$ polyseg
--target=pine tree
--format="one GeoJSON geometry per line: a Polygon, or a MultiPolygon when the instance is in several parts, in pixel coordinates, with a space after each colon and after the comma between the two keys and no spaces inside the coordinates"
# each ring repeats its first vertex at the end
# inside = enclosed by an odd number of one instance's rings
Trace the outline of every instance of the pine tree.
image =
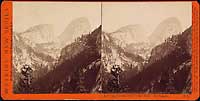
{"type": "Polygon", "coordinates": [[[32,76],[32,72],[33,72],[32,68],[28,65],[24,65],[21,69],[21,76],[19,82],[19,91],[22,93],[31,93],[33,89],[31,88],[32,78],[33,80],[32,76]]]}
{"type": "Polygon", "coordinates": [[[84,83],[84,78],[85,80],[84,75],[82,69],[79,69],[78,72],[78,78],[77,87],[76,88],[77,92],[82,93],[86,92],[86,89],[84,83]]]}
{"type": "Polygon", "coordinates": [[[174,82],[173,73],[174,72],[170,71],[172,69],[169,69],[169,75],[168,73],[169,80],[167,84],[166,92],[169,93],[175,93],[176,91],[174,86],[174,82]]]}
{"type": "Polygon", "coordinates": [[[108,91],[113,92],[120,92],[121,90],[120,84],[120,80],[119,77],[121,72],[122,72],[121,68],[117,65],[114,65],[111,69],[111,73],[113,77],[112,79],[108,81],[108,91]]]}

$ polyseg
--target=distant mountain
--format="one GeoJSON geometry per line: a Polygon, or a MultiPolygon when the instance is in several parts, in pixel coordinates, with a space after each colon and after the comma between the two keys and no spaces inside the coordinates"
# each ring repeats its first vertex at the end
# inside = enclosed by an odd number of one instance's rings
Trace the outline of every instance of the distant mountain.
{"type": "Polygon", "coordinates": [[[60,49],[57,44],[57,43],[53,42],[55,41],[55,38],[54,33],[53,26],[49,24],[39,24],[41,25],[37,25],[30,28],[23,32],[17,33],[16,31],[16,37],[17,35],[20,39],[22,41],[31,47],[34,48],[35,51],[41,52],[51,56],[51,57],[56,58],[60,55],[57,53],[61,50],[60,49]]]}
{"type": "Polygon", "coordinates": [[[163,42],[164,42],[164,40],[172,35],[176,35],[182,32],[181,24],[179,20],[178,19],[174,17],[171,17],[166,19],[160,23],[149,37],[148,39],[149,39],[151,44],[157,45],[163,42]]]}
{"type": "Polygon", "coordinates": [[[172,36],[167,38],[164,43],[163,43],[159,45],[158,45],[152,49],[151,56],[149,60],[150,64],[153,61],[155,61],[167,56],[168,55],[172,52],[176,50],[178,49],[176,48],[181,48],[188,52],[190,56],[191,54],[191,48],[192,44],[191,41],[192,43],[191,38],[192,38],[191,35],[191,28],[190,28],[186,30],[181,34],[176,35],[172,35],[172,36]]]}
{"type": "Polygon", "coordinates": [[[140,56],[146,61],[148,60],[151,54],[151,52],[152,48],[153,48],[151,44],[147,42],[137,42],[139,43],[134,43],[127,45],[124,49],[125,51],[130,53],[139,55],[140,56]]]}
{"type": "Polygon", "coordinates": [[[46,52],[40,51],[37,50],[37,45],[34,43],[33,43],[28,39],[22,37],[19,33],[14,33],[16,34],[13,34],[13,67],[13,71],[15,76],[13,76],[14,78],[14,88],[16,93],[18,93],[18,85],[19,75],[21,71],[21,68],[25,65],[30,65],[33,70],[33,75],[34,79],[36,79],[44,75],[53,68],[49,68],[54,64],[54,61],[57,60],[53,57],[47,54],[46,52]]]}
{"type": "Polygon", "coordinates": [[[37,25],[30,28],[24,32],[20,33],[20,36],[29,40],[32,42],[37,43],[44,43],[53,42],[54,38],[54,33],[53,26],[49,24],[39,24],[41,25],[37,25]]]}
{"type": "Polygon", "coordinates": [[[91,28],[91,27],[90,23],[88,19],[83,17],[79,17],[81,18],[78,18],[74,20],[71,21],[64,30],[58,37],[56,41],[56,42],[60,43],[61,48],[62,47],[68,44],[70,43],[68,42],[72,42],[74,39],[82,34],[86,34],[90,32],[91,28]]]}
{"type": "Polygon", "coordinates": [[[145,65],[145,69],[141,72],[131,79],[129,79],[130,82],[127,84],[130,88],[128,92],[155,93],[171,93],[169,94],[176,93],[191,93],[191,65],[192,67],[191,60],[191,31],[191,27],[190,27],[182,33],[177,35],[173,35],[172,37],[167,38],[165,42],[153,48],[149,62],[145,65]]]}
{"type": "MultiPolygon", "coordinates": [[[[22,63],[18,65],[21,66],[24,64],[28,64],[29,65],[34,64],[34,62],[38,62],[43,64],[43,62],[51,62],[55,59],[53,57],[49,56],[50,55],[43,53],[45,52],[37,51],[37,50],[34,45],[36,45],[32,43],[27,39],[23,38],[19,35],[14,35],[13,38],[13,43],[16,43],[14,44],[13,45],[13,49],[14,61],[15,59],[14,63],[22,63]],[[31,44],[33,45],[30,45],[31,44]]],[[[20,67],[16,66],[16,68],[20,69],[20,67]]]]}
{"type": "Polygon", "coordinates": [[[35,88],[35,93],[50,93],[48,92],[55,93],[89,93],[108,92],[108,83],[112,77],[110,70],[113,65],[119,65],[122,69],[125,80],[131,78],[138,73],[143,70],[144,61],[145,61],[143,57],[138,54],[134,54],[127,51],[118,45],[114,41],[115,39],[108,33],[102,32],[101,26],[89,34],[86,34],[76,38],[74,42],[66,46],[61,50],[60,57],[55,65],[53,70],[47,73],[47,75],[43,76],[33,83],[33,88],[35,88]]]}
{"type": "MultiPolygon", "coordinates": [[[[59,59],[61,60],[63,59],[58,57],[62,57],[61,54],[63,55],[63,50],[61,49],[67,45],[67,43],[62,46],[61,48],[60,44],[63,42],[60,40],[54,40],[56,39],[54,36],[53,28],[51,25],[45,24],[40,24],[42,25],[37,25],[30,28],[24,32],[19,33],[15,32],[14,31],[13,38],[13,42],[16,44],[13,44],[13,52],[14,50],[13,56],[14,62],[13,67],[13,72],[15,72],[14,81],[15,88],[14,88],[16,93],[20,93],[18,86],[20,70],[25,64],[30,66],[33,70],[33,82],[35,82],[39,78],[45,75],[50,71],[54,70],[56,68],[56,64],[60,63],[59,59]]],[[[89,27],[86,28],[84,27],[90,24],[86,18],[80,18],[73,21],[72,22],[64,32],[68,31],[66,30],[71,30],[71,34],[67,33],[66,35],[62,37],[63,40],[68,41],[75,40],[79,40],[75,38],[78,38],[76,37],[82,34],[89,33],[89,31],[81,30],[82,28],[85,29],[89,30],[89,27]],[[71,35],[73,39],[63,39],[64,38],[69,36],[71,35]]],[[[77,48],[75,50],[71,51],[71,53],[75,52],[77,48]]]]}
{"type": "Polygon", "coordinates": [[[138,65],[142,65],[142,63],[144,60],[139,54],[135,54],[127,51],[120,46],[115,43],[115,39],[111,36],[111,34],[103,32],[102,35],[102,60],[104,65],[104,68],[108,69],[107,70],[107,71],[111,71],[110,70],[113,65],[118,65],[124,70],[128,69],[125,67],[131,67],[133,68],[137,66],[138,65]]]}
{"type": "Polygon", "coordinates": [[[101,26],[92,32],[93,33],[83,35],[75,39],[75,42],[72,43],[66,46],[62,49],[60,58],[59,58],[58,62],[55,66],[54,65],[55,69],[39,79],[31,85],[36,89],[35,90],[36,93],[65,93],[69,92],[74,93],[91,92],[93,88],[98,86],[95,85],[97,80],[101,64],[101,52],[100,54],[101,46],[101,26]]]}
{"type": "Polygon", "coordinates": [[[110,33],[102,32],[102,26],[100,26],[90,33],[90,24],[87,18],[79,18],[72,21],[60,35],[55,40],[50,29],[49,25],[39,25],[31,28],[24,32],[18,33],[14,32],[13,37],[13,60],[14,60],[13,65],[15,91],[16,91],[19,77],[20,69],[24,64],[29,64],[33,70],[33,81],[31,84],[32,89],[31,93],[113,93],[111,89],[115,87],[112,80],[116,79],[111,72],[111,68],[118,65],[122,71],[119,74],[119,86],[120,90],[114,92],[115,93],[125,92],[150,93],[191,93],[191,58],[192,54],[191,50],[192,42],[191,27],[181,33],[181,26],[179,22],[176,18],[169,18],[159,24],[155,31],[151,35],[147,38],[143,27],[140,25],[131,25],[125,26],[114,32],[110,33]],[[147,42],[148,38],[149,38],[150,43],[147,42]],[[46,36],[46,33],[51,36],[46,36]]]}
{"type": "Polygon", "coordinates": [[[112,67],[117,65],[118,66],[122,69],[122,73],[120,73],[120,81],[122,85],[120,85],[122,89],[123,89],[122,91],[116,92],[114,93],[126,92],[126,90],[124,91],[123,90],[127,88],[126,87],[126,83],[124,82],[129,82],[128,80],[136,75],[140,72],[143,71],[144,68],[143,68],[149,58],[150,57],[146,55],[149,55],[151,51],[148,44],[144,42],[138,42],[129,44],[125,47],[122,46],[116,43],[116,39],[114,38],[113,38],[112,34],[104,32],[102,32],[102,42],[101,53],[102,69],[102,73],[101,78],[103,83],[102,84],[102,92],[105,93],[113,93],[112,88],[113,87],[111,83],[115,78],[113,76],[111,72],[111,69],[112,67]]]}
{"type": "Polygon", "coordinates": [[[129,25],[119,28],[117,31],[110,33],[110,36],[115,39],[116,40],[114,40],[116,44],[121,46],[122,47],[126,47],[126,45],[133,43],[141,42],[144,41],[146,36],[145,37],[145,32],[144,28],[140,25],[136,24],[138,25],[129,25]]]}

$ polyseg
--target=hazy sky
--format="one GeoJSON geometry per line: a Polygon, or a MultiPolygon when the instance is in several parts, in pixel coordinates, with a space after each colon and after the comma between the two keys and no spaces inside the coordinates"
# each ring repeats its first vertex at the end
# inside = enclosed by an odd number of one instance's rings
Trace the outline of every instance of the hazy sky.
{"type": "Polygon", "coordinates": [[[14,2],[13,7],[13,27],[14,31],[18,32],[22,32],[35,25],[42,24],[51,24],[54,26],[54,30],[55,34],[59,34],[63,32],[67,25],[73,20],[80,17],[85,17],[89,19],[92,29],[94,29],[98,27],[100,25],[101,21],[101,3],[99,2],[89,2],[91,3],[85,2],[14,2]]]}
{"type": "Polygon", "coordinates": [[[190,2],[143,2],[104,2],[103,5],[102,9],[103,15],[102,21],[103,25],[103,30],[109,32],[111,32],[117,30],[117,29],[126,25],[132,24],[132,25],[136,24],[140,24],[145,27],[146,32],[151,33],[159,23],[169,17],[177,17],[181,23],[183,29],[188,28],[192,23],[192,3],[190,2]]]}
{"type": "MultiPolygon", "coordinates": [[[[112,32],[124,26],[132,24],[132,25],[136,24],[140,24],[145,27],[147,34],[151,33],[160,22],[169,17],[176,17],[180,20],[183,29],[184,29],[190,26],[192,22],[192,6],[191,2],[135,2],[102,2],[102,18],[103,30],[108,32],[112,32]]],[[[25,31],[32,26],[40,24],[52,24],[54,27],[54,31],[57,35],[63,32],[67,25],[73,20],[80,17],[84,17],[88,18],[91,24],[92,29],[97,28],[101,23],[101,2],[14,2],[13,9],[13,27],[14,31],[21,32],[25,31]]]]}

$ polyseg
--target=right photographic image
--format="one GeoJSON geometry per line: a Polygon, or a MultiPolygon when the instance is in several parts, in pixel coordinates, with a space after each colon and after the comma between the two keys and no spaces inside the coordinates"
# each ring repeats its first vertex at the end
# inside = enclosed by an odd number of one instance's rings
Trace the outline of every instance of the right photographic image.
{"type": "Polygon", "coordinates": [[[101,93],[126,93],[169,94],[185,94],[191,93],[191,80],[192,54],[191,50],[192,44],[192,2],[102,2],[102,19],[101,48],[101,57],[102,67],[100,78],[97,84],[102,85],[98,87],[101,93]]]}

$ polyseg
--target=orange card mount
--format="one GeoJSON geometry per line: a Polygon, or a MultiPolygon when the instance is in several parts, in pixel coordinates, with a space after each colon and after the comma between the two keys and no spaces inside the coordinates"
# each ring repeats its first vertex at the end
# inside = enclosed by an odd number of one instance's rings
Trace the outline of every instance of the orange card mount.
{"type": "MultiPolygon", "coordinates": [[[[129,25],[129,15],[124,10],[128,12],[131,7],[127,9],[122,5],[129,5],[122,2],[52,2],[31,2],[3,1],[1,7],[1,98],[7,100],[25,99],[23,100],[44,99],[78,99],[111,100],[116,99],[139,100],[196,100],[199,96],[199,23],[199,4],[195,1],[191,1],[192,12],[191,21],[192,26],[188,28],[183,26],[179,28],[180,21],[173,17],[168,18],[159,24],[157,28],[162,30],[152,31],[152,37],[148,37],[148,41],[141,42],[145,35],[140,25],[129,25]],[[60,24],[67,19],[60,20],[59,16],[64,16],[66,12],[68,23],[67,28],[63,28],[64,24],[60,24]],[[167,33],[179,32],[179,34],[166,35],[158,36],[163,31],[167,33]],[[121,15],[115,16],[115,13],[111,14],[112,10],[119,11],[121,15]],[[59,10],[54,15],[48,11],[59,10]],[[37,7],[50,7],[40,9],[41,11],[37,11],[37,7]],[[57,24],[59,28],[52,27],[51,24],[57,24]],[[87,16],[87,18],[79,16],[79,14],[87,16]],[[129,34],[134,32],[134,38],[129,34]],[[112,30],[116,28],[117,25],[119,30],[112,30]],[[151,56],[146,55],[143,53],[149,53],[151,56]],[[120,7],[124,7],[124,9],[117,9],[120,7]],[[29,14],[25,18],[24,14],[29,14]],[[124,27],[120,25],[128,25],[124,27]],[[192,39],[191,43],[188,39],[192,39]],[[63,6],[63,9],[58,9],[63,6]],[[45,24],[49,21],[50,24],[45,24]],[[45,15],[49,17],[44,18],[45,15]],[[123,18],[124,14],[127,16],[123,18]],[[78,17],[76,20],[72,19],[78,17]],[[51,9],[54,5],[55,8],[51,9]],[[17,10],[21,11],[20,14],[17,10]]],[[[142,24],[153,23],[150,19],[154,16],[146,14],[137,11],[138,16],[142,14],[150,17],[145,19],[143,16],[139,17],[142,24]]],[[[165,14],[176,14],[175,10],[171,13],[160,8],[161,11],[154,15],[162,17],[161,12],[165,12],[165,14]]],[[[173,9],[184,8],[185,6],[179,5],[175,5],[173,9]]],[[[131,2],[129,6],[138,6],[134,3],[141,3],[139,2],[131,2]]],[[[139,8],[146,4],[142,1],[139,8]]],[[[135,14],[130,15],[130,16],[136,19],[135,14]]],[[[153,5],[159,2],[151,2],[153,5]]],[[[137,10],[130,10],[136,12],[137,10]]],[[[146,8],[150,9],[147,5],[146,8]]],[[[164,7],[169,7],[165,5],[164,7]]]]}

